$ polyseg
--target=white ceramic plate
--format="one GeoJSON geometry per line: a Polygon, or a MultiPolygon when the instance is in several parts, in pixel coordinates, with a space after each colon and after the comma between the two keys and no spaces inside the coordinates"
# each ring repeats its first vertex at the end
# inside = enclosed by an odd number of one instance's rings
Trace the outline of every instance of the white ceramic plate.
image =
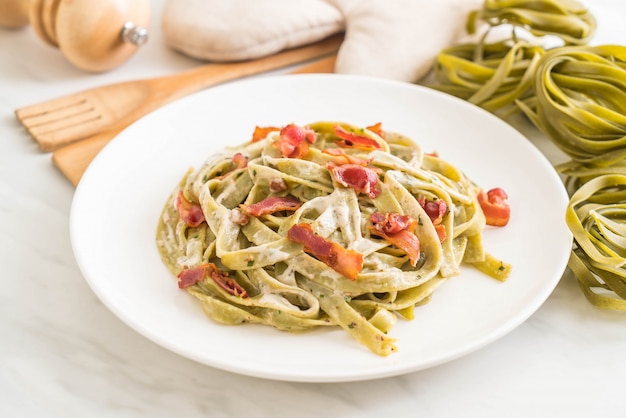
{"type": "Polygon", "coordinates": [[[397,375],[434,366],[469,353],[505,335],[528,318],[548,298],[564,271],[571,246],[571,236],[563,220],[567,199],[563,186],[547,159],[517,131],[487,112],[455,98],[411,84],[360,77],[332,75],[290,75],[258,78],[219,86],[171,104],[151,114],[126,129],[100,153],[87,170],[76,191],[71,212],[71,238],[76,259],[88,283],[104,304],[129,326],[161,346],[206,365],[243,374],[273,379],[310,382],[363,380],[397,375]],[[398,352],[384,358],[371,353],[340,329],[323,329],[301,334],[289,334],[260,325],[222,326],[205,317],[198,301],[177,287],[177,282],[162,264],[155,243],[155,225],[167,197],[190,166],[198,167],[208,156],[227,145],[233,145],[249,139],[255,125],[304,124],[321,120],[340,120],[363,126],[381,121],[384,128],[411,136],[427,151],[437,151],[441,157],[461,167],[466,174],[485,188],[502,187],[508,192],[513,217],[507,228],[489,228],[485,233],[486,247],[495,255],[514,264],[513,273],[505,284],[468,269],[438,288],[430,304],[417,308],[414,321],[400,320],[389,334],[397,339],[398,352]]]}

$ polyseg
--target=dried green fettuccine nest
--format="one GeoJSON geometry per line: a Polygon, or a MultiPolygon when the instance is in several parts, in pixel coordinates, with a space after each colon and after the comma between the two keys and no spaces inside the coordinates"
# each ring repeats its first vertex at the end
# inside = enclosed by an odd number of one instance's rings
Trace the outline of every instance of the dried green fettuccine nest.
{"type": "Polygon", "coordinates": [[[516,100],[528,98],[532,93],[533,76],[536,71],[540,58],[545,53],[543,49],[520,41],[513,44],[507,40],[492,44],[466,44],[452,47],[442,50],[437,59],[436,73],[438,85],[433,86],[437,89],[461,98],[503,117],[512,112],[519,110],[516,106],[516,100]]]}
{"type": "Polygon", "coordinates": [[[574,238],[574,247],[568,265],[576,277],[583,292],[589,301],[600,308],[626,310],[626,175],[602,175],[589,181],[577,190],[572,196],[566,212],[566,220],[574,238]]]}
{"type": "Polygon", "coordinates": [[[468,33],[472,34],[477,31],[477,22],[482,21],[487,22],[487,26],[478,42],[455,46],[442,50],[436,59],[435,74],[437,81],[432,87],[466,100],[504,118],[520,110],[516,103],[533,97],[533,76],[538,70],[539,62],[546,52],[546,42],[541,42],[543,36],[550,35],[560,40],[563,45],[578,45],[585,44],[594,32],[596,25],[595,19],[587,9],[575,0],[553,0],[533,1],[511,0],[486,0],[482,8],[471,13],[467,22],[468,33]],[[497,26],[510,26],[510,36],[495,42],[487,43],[491,29],[497,26]],[[540,38],[526,40],[522,39],[523,34],[532,39],[533,35],[540,38]]]}
{"type": "Polygon", "coordinates": [[[623,160],[626,146],[626,46],[606,45],[604,46],[574,46],[557,48],[548,52],[542,59],[538,67],[534,82],[535,97],[518,104],[531,121],[553,140],[556,145],[576,162],[589,168],[606,167],[623,160]]]}
{"type": "Polygon", "coordinates": [[[562,39],[566,45],[574,45],[587,44],[596,27],[596,21],[594,17],[582,4],[575,0],[485,0],[482,9],[473,12],[468,19],[467,28],[469,33],[475,33],[477,21],[483,21],[492,27],[504,24],[511,24],[525,29],[536,36],[555,35],[562,39]]]}

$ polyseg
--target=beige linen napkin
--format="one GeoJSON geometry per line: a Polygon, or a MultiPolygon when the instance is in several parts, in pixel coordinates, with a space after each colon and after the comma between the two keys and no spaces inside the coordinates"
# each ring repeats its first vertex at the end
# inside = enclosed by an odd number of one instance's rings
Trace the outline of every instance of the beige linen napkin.
{"type": "Polygon", "coordinates": [[[338,54],[335,71],[339,73],[360,74],[414,82],[427,74],[438,52],[442,49],[453,44],[464,34],[465,22],[469,12],[480,7],[482,0],[237,0],[168,0],[165,5],[162,22],[165,39],[170,47],[197,59],[212,61],[235,61],[257,58],[295,47],[315,42],[333,34],[345,31],[346,36],[338,54]]]}

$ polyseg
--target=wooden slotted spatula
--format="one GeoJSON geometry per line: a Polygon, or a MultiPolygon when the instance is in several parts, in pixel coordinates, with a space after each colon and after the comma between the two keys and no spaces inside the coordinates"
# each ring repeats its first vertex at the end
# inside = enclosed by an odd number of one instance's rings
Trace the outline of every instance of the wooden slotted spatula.
{"type": "MultiPolygon", "coordinates": [[[[103,147],[119,133],[123,128],[98,133],[80,141],[72,143],[57,150],[52,154],[52,160],[54,164],[71,183],[76,186],[79,182],[83,174],[93,159],[103,147]]],[[[296,69],[290,74],[307,73],[333,73],[336,55],[331,55],[328,57],[317,60],[296,69]]]]}
{"type": "Polygon", "coordinates": [[[99,87],[45,102],[17,109],[16,116],[39,145],[42,151],[53,151],[63,146],[103,132],[118,132],[136,120],[155,109],[167,103],[202,89],[225,82],[278,69],[328,55],[337,52],[343,40],[343,34],[338,34],[316,43],[294,49],[283,51],[274,55],[254,60],[234,63],[216,63],[204,65],[181,73],[163,77],[125,82],[99,87]]]}

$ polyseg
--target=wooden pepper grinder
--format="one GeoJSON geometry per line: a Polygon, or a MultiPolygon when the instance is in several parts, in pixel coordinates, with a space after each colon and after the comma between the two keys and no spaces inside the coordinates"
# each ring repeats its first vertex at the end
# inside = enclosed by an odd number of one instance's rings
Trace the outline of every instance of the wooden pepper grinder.
{"type": "Polygon", "coordinates": [[[140,46],[146,42],[148,37],[147,29],[150,15],[149,0],[0,0],[0,26],[11,28],[19,28],[31,24],[37,35],[48,44],[59,48],[66,58],[76,67],[93,72],[101,72],[110,70],[118,66],[132,56],[140,46]]]}

